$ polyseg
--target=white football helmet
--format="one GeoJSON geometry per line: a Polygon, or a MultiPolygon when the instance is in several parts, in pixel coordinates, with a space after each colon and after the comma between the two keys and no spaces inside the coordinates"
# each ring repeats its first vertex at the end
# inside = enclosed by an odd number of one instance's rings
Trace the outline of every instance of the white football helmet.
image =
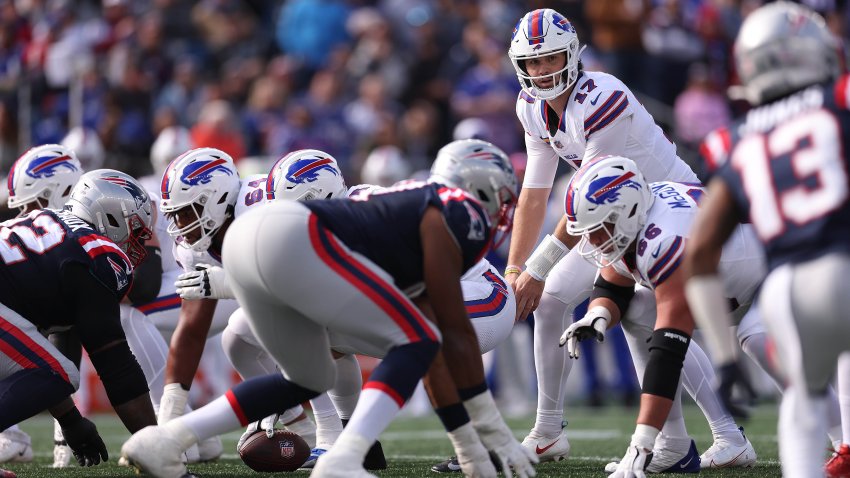
{"type": "Polygon", "coordinates": [[[234,162],[228,154],[213,148],[198,148],[186,152],[171,162],[162,177],[160,209],[171,221],[168,227],[168,233],[175,238],[182,237],[178,244],[202,253],[208,249],[216,233],[233,214],[240,186],[240,179],[234,162]],[[194,220],[181,228],[175,220],[175,214],[185,208],[190,208],[194,213],[194,220]],[[200,228],[200,238],[193,243],[189,243],[186,234],[200,228]]]}
{"type": "Polygon", "coordinates": [[[73,189],[65,208],[72,214],[92,225],[99,233],[108,238],[123,249],[135,267],[144,259],[146,253],[143,242],[151,238],[151,225],[153,218],[152,203],[149,196],[137,181],[125,173],[109,169],[100,169],[84,174],[73,189]]]}
{"type": "Polygon", "coordinates": [[[821,16],[805,7],[795,3],[781,1],[766,5],[752,12],[743,23],[734,45],[734,54],[737,70],[743,86],[730,88],[730,97],[748,100],[752,105],[759,105],[794,92],[810,85],[827,82],[837,78],[841,72],[841,64],[839,43],[830,32],[821,16]]]}
{"type": "Polygon", "coordinates": [[[305,149],[290,153],[278,160],[270,170],[266,183],[266,194],[268,200],[283,199],[298,201],[321,199],[342,198],[346,197],[347,190],[342,173],[336,160],[329,154],[319,150],[311,149],[305,149]]]}
{"type": "Polygon", "coordinates": [[[488,214],[492,225],[497,230],[504,232],[510,231],[513,211],[517,200],[518,182],[509,159],[501,149],[483,140],[468,139],[451,142],[439,150],[431,169],[429,181],[464,190],[480,202],[488,214]]]}
{"type": "Polygon", "coordinates": [[[370,152],[365,161],[361,170],[361,178],[364,183],[378,185],[384,187],[390,186],[398,182],[409,178],[412,171],[411,165],[404,157],[401,151],[397,146],[387,145],[376,148],[370,152]]]}
{"type": "Polygon", "coordinates": [[[553,99],[565,91],[577,81],[579,69],[580,45],[575,29],[566,17],[551,9],[537,9],[525,14],[516,25],[513,32],[508,53],[514,67],[522,89],[533,98],[544,100],[553,99]],[[544,76],[530,77],[525,66],[525,59],[548,56],[561,53],[566,54],[566,63],[562,69],[544,76]],[[549,88],[541,88],[535,85],[534,81],[544,79],[550,75],[553,79],[553,86],[549,88]]]}
{"type": "Polygon", "coordinates": [[[162,174],[170,162],[178,156],[194,147],[191,139],[189,130],[181,126],[171,126],[162,130],[152,145],[150,155],[150,160],[155,174],[162,174]]]}
{"type": "Polygon", "coordinates": [[[587,163],[571,178],[566,192],[565,205],[567,220],[567,231],[574,236],[582,236],[578,249],[579,254],[600,267],[617,261],[624,255],[646,222],[647,213],[651,206],[654,198],[646,181],[634,161],[620,156],[602,156],[587,163]],[[590,243],[589,235],[602,229],[608,233],[608,238],[604,243],[597,245],[590,243]]]}
{"type": "Polygon", "coordinates": [[[7,184],[9,195],[7,203],[9,208],[19,208],[22,214],[32,202],[41,208],[61,209],[69,197],[72,189],[82,175],[83,171],[81,164],[72,150],[57,144],[49,144],[32,148],[23,154],[14,164],[7,178],[7,184]]]}
{"type": "Polygon", "coordinates": [[[104,163],[106,155],[102,142],[97,132],[91,129],[78,126],[70,130],[66,136],[62,139],[61,144],[74,152],[85,170],[94,170],[102,167],[104,163]]]}

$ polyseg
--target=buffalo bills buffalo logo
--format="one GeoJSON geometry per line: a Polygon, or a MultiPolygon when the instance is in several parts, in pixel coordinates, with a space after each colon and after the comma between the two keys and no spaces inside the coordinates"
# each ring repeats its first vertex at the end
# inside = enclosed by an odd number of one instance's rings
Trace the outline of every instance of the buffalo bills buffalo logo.
{"type": "Polygon", "coordinates": [[[330,158],[316,158],[307,158],[296,161],[291,165],[286,175],[286,179],[292,183],[301,184],[309,182],[314,182],[318,180],[320,171],[327,171],[338,176],[338,171],[333,166],[333,160],[330,158]]]}
{"type": "Polygon", "coordinates": [[[184,167],[180,179],[183,183],[191,186],[195,186],[201,184],[208,184],[213,178],[216,172],[221,172],[228,176],[233,174],[231,168],[227,167],[228,160],[217,158],[216,159],[207,161],[200,161],[194,162],[184,167]]]}
{"type": "Polygon", "coordinates": [[[552,17],[552,23],[557,27],[566,32],[570,32],[575,33],[575,30],[571,23],[564,17],[557,13],[554,13],[552,17]]]}
{"type": "Polygon", "coordinates": [[[30,163],[25,172],[28,176],[35,178],[40,178],[51,177],[58,172],[61,167],[70,171],[78,171],[78,167],[71,162],[71,156],[67,155],[61,155],[59,156],[49,156],[37,157],[30,163]]]}
{"type": "Polygon", "coordinates": [[[631,172],[627,172],[622,175],[601,177],[591,181],[586,196],[585,196],[591,203],[599,205],[616,202],[619,198],[621,188],[628,187],[640,190],[641,186],[635,181],[631,179],[635,174],[631,172]]]}

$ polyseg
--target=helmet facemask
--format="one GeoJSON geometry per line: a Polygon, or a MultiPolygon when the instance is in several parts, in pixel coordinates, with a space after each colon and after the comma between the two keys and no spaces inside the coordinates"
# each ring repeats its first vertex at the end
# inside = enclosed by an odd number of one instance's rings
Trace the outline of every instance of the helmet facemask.
{"type": "Polygon", "coordinates": [[[574,235],[582,235],[576,251],[583,257],[600,268],[620,260],[628,251],[635,238],[618,229],[617,224],[619,211],[611,211],[604,221],[579,231],[574,228],[569,232],[574,235]],[[597,246],[591,242],[591,236],[601,230],[607,238],[597,246]]]}
{"type": "MultiPolygon", "coordinates": [[[[206,208],[204,206],[211,197],[206,193],[202,193],[191,203],[174,211],[170,211],[165,214],[169,220],[167,231],[172,237],[181,238],[184,244],[195,251],[202,252],[208,250],[214,237],[223,224],[218,222],[205,212],[206,208]],[[188,241],[191,233],[200,229],[200,237],[193,242],[188,241]],[[187,216],[190,220],[181,222],[189,222],[181,227],[177,220],[183,216],[187,216]]],[[[224,216],[225,220],[233,215],[229,208],[224,216]]]]}

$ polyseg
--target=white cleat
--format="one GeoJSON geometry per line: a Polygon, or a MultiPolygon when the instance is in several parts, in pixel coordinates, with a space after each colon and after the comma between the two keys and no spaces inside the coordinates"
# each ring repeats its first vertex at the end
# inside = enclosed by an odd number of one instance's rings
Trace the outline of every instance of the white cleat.
{"type": "Polygon", "coordinates": [[[566,430],[562,428],[561,433],[554,437],[544,437],[533,431],[522,440],[522,446],[533,451],[540,461],[540,463],[552,461],[560,461],[569,457],[571,447],[566,435],[566,430]]]}
{"type": "Polygon", "coordinates": [[[210,462],[218,459],[223,454],[223,446],[221,440],[218,436],[216,436],[202,441],[198,444],[199,462],[210,462]]]}
{"type": "Polygon", "coordinates": [[[177,439],[163,427],[157,426],[149,426],[133,434],[128,441],[122,446],[121,455],[129,465],[141,472],[146,473],[157,478],[181,478],[188,474],[186,467],[182,461],[183,452],[177,439]]]}
{"type": "Polygon", "coordinates": [[[51,468],[66,468],[71,466],[71,461],[73,457],[73,452],[64,440],[60,442],[54,442],[53,456],[54,460],[51,468]]]}
{"type": "Polygon", "coordinates": [[[362,464],[363,457],[337,450],[331,450],[321,455],[321,459],[317,461],[310,476],[314,478],[377,478],[377,476],[365,470],[362,464]]]}
{"type": "Polygon", "coordinates": [[[716,440],[711,447],[704,452],[701,456],[701,465],[702,469],[711,468],[739,467],[744,468],[755,466],[757,456],[753,446],[743,433],[743,428],[739,428],[743,439],[743,443],[733,444],[728,441],[721,439],[716,440]]]}
{"type": "Polygon", "coordinates": [[[31,462],[33,459],[33,453],[30,436],[21,430],[17,429],[9,429],[0,433],[0,463],[19,462],[31,462]]]}

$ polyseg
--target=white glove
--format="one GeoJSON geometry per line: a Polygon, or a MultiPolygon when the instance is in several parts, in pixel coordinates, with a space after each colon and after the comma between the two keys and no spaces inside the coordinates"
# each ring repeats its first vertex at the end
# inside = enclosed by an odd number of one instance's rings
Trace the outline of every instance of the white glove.
{"type": "Polygon", "coordinates": [[[518,478],[527,478],[537,476],[533,465],[540,461],[533,450],[524,447],[517,441],[499,413],[492,396],[489,390],[463,402],[472,420],[472,424],[485,447],[494,453],[500,462],[505,477],[512,477],[512,470],[518,478]]]}
{"type": "Polygon", "coordinates": [[[481,442],[478,435],[470,422],[448,433],[448,435],[453,445],[458,462],[465,477],[476,478],[491,478],[497,476],[497,471],[486,449],[481,442]]]}
{"type": "MultiPolygon", "coordinates": [[[[625,454],[609,478],[645,478],[646,474],[645,470],[650,463],[653,455],[652,449],[660,430],[648,425],[642,424],[637,424],[631,439],[630,445],[625,454]]],[[[606,465],[606,471],[609,469],[606,465]]]]}
{"type": "Polygon", "coordinates": [[[235,298],[230,290],[229,281],[225,271],[222,267],[214,266],[207,264],[198,264],[195,271],[187,272],[179,275],[175,283],[176,291],[182,299],[192,300],[201,299],[231,299],[235,298]]]}
{"type": "Polygon", "coordinates": [[[157,419],[158,425],[163,425],[173,419],[182,416],[185,412],[186,405],[188,400],[188,391],[184,389],[179,383],[170,383],[164,386],[163,393],[160,401],[160,405],[157,419]]]}
{"type": "Polygon", "coordinates": [[[559,345],[563,347],[566,343],[570,358],[579,359],[579,353],[578,342],[584,340],[591,338],[596,338],[598,342],[603,342],[608,325],[611,319],[611,314],[609,310],[602,306],[597,306],[590,309],[583,318],[570,325],[562,335],[559,341],[559,345]]]}

